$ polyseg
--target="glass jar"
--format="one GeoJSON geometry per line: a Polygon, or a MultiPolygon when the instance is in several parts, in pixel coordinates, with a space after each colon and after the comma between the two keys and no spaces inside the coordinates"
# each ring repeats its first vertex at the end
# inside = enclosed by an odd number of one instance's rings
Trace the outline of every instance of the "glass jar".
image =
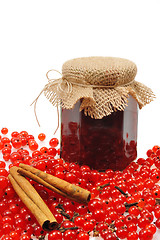
{"type": "Polygon", "coordinates": [[[92,169],[96,169],[100,171],[105,171],[106,169],[121,170],[125,169],[137,156],[137,128],[138,110],[153,100],[155,96],[151,89],[139,82],[135,80],[137,69],[136,64],[129,60],[121,58],[109,57],[86,57],[67,60],[62,67],[62,76],[58,79],[49,79],[48,74],[51,70],[47,74],[48,82],[43,90],[46,97],[55,107],[61,106],[61,156],[65,161],[77,163],[81,165],[88,165],[92,169]]]}
{"type": "Polygon", "coordinates": [[[107,169],[118,170],[122,170],[126,168],[130,162],[136,159],[137,155],[137,131],[138,109],[138,105],[136,100],[131,96],[129,96],[128,105],[124,111],[116,111],[111,114],[100,119],[95,119],[85,115],[83,111],[79,111],[82,99],[78,101],[75,105],[73,109],[61,109],[61,156],[65,161],[77,163],[81,165],[88,165],[91,169],[95,169],[100,171],[104,171],[107,169]]]}

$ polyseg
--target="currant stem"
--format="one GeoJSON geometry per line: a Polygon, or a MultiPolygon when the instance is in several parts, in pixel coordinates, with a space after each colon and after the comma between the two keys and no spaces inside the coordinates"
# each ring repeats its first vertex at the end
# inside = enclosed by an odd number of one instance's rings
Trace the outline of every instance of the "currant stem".
{"type": "Polygon", "coordinates": [[[72,218],[71,217],[70,221],[74,222],[75,218],[80,215],[78,214],[80,213],[74,212],[74,214],[72,218]]]}
{"type": "Polygon", "coordinates": [[[63,206],[63,204],[58,203],[58,205],[54,208],[58,208],[61,209],[64,213],[65,211],[65,210],[63,206]]]}
{"type": "Polygon", "coordinates": [[[127,207],[137,206],[138,202],[133,202],[135,203],[126,203],[124,204],[126,208],[127,207]]]}
{"type": "MultiPolygon", "coordinates": [[[[121,192],[124,196],[128,197],[128,194],[123,191],[122,189],[117,186],[114,186],[115,188],[121,192]]],[[[101,185],[97,187],[97,190],[101,190],[105,187],[110,185],[110,183],[106,183],[106,184],[101,185]]]]}
{"type": "Polygon", "coordinates": [[[68,230],[77,230],[79,228],[77,227],[67,227],[69,228],[60,227],[58,230],[63,233],[68,230]]]}
{"type": "Polygon", "coordinates": [[[122,189],[117,186],[115,186],[116,189],[120,191],[120,193],[124,195],[126,197],[128,197],[128,194],[123,191],[122,189]]]}
{"type": "Polygon", "coordinates": [[[106,183],[106,184],[101,185],[97,187],[97,190],[101,190],[105,187],[110,185],[110,183],[106,183]]]}
{"type": "Polygon", "coordinates": [[[71,216],[64,211],[62,210],[57,211],[63,216],[70,220],[71,218],[71,216]]]}

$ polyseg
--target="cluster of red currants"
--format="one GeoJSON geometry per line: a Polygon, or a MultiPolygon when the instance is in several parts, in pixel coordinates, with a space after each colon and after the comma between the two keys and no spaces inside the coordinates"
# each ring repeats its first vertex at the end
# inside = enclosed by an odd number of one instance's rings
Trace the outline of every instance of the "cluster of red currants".
{"type": "MultiPolygon", "coordinates": [[[[88,240],[90,236],[99,236],[106,240],[115,240],[119,239],[136,240],[152,240],[157,228],[160,228],[160,187],[158,183],[160,179],[160,146],[155,146],[147,151],[147,159],[139,158],[136,162],[132,162],[124,171],[113,171],[109,169],[101,173],[95,170],[91,170],[87,165],[80,166],[75,163],[64,162],[59,156],[58,139],[52,138],[49,142],[49,147],[42,147],[38,150],[39,146],[33,135],[29,135],[26,131],[19,132],[11,132],[11,139],[5,136],[0,136],[0,148],[4,160],[0,161],[0,236],[1,240],[30,240],[34,236],[40,239],[44,239],[47,234],[49,240],[88,240]],[[18,166],[22,162],[33,166],[48,173],[89,190],[91,193],[91,201],[86,205],[75,202],[65,198],[57,194],[32,180],[29,180],[38,192],[56,218],[59,225],[58,229],[48,233],[41,228],[34,217],[25,206],[16,194],[7,178],[8,174],[5,161],[10,161],[9,168],[14,165],[18,166]]],[[[42,141],[46,138],[44,133],[38,135],[38,139],[42,141]]],[[[1,131],[3,135],[8,133],[8,129],[4,127],[1,131]]]]}

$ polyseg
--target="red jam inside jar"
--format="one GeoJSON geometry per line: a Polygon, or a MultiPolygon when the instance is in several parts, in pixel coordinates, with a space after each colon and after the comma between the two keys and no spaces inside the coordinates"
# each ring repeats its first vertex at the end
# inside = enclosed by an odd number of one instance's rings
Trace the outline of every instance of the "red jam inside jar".
{"type": "Polygon", "coordinates": [[[95,119],[85,115],[84,113],[79,111],[81,100],[76,103],[73,109],[61,109],[61,156],[65,161],[77,163],[81,165],[88,165],[91,169],[95,169],[100,171],[104,171],[107,169],[118,170],[122,170],[126,168],[129,164],[131,162],[136,159],[137,155],[137,131],[138,109],[138,105],[136,101],[131,95],[128,100],[128,105],[124,111],[118,111],[114,112],[108,116],[106,116],[101,119],[95,119]]]}

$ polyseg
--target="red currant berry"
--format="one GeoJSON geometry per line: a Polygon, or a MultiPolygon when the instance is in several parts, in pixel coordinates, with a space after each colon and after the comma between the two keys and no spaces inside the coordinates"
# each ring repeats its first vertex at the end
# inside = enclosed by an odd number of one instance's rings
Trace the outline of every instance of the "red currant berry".
{"type": "Polygon", "coordinates": [[[155,216],[157,219],[160,218],[160,209],[156,209],[155,212],[154,210],[155,216]]]}
{"type": "Polygon", "coordinates": [[[11,231],[9,234],[10,237],[14,240],[19,240],[20,238],[20,234],[14,230],[15,231],[11,231]]]}
{"type": "Polygon", "coordinates": [[[11,137],[13,137],[17,138],[19,135],[20,134],[16,131],[15,131],[11,133],[11,137]]]}
{"type": "Polygon", "coordinates": [[[22,146],[26,146],[27,144],[27,139],[24,137],[20,135],[19,138],[21,141],[22,146]]]}
{"type": "Polygon", "coordinates": [[[142,240],[152,240],[153,236],[153,234],[150,230],[146,229],[142,229],[139,233],[139,239],[142,240]]]}
{"type": "Polygon", "coordinates": [[[19,240],[30,240],[30,236],[26,235],[28,234],[22,234],[24,235],[20,236],[19,240]]]}
{"type": "Polygon", "coordinates": [[[73,222],[69,221],[64,221],[62,224],[63,227],[66,228],[75,227],[75,224],[73,222]]]}
{"type": "Polygon", "coordinates": [[[59,213],[54,213],[54,216],[59,224],[61,224],[63,220],[63,216],[59,213]]]}
{"type": "Polygon", "coordinates": [[[88,209],[87,206],[83,205],[79,205],[78,207],[77,205],[76,212],[79,213],[81,215],[82,215],[86,214],[88,209]]]}
{"type": "Polygon", "coordinates": [[[32,139],[30,140],[29,140],[28,144],[29,142],[29,147],[31,151],[34,151],[38,149],[38,145],[36,141],[32,139]]]}
{"type": "Polygon", "coordinates": [[[140,217],[138,220],[138,226],[141,228],[145,228],[148,224],[149,226],[150,222],[149,219],[148,219],[144,217],[140,217]]]}
{"type": "Polygon", "coordinates": [[[118,228],[116,232],[117,237],[119,237],[121,239],[125,239],[127,236],[128,232],[126,228],[118,228]]]}
{"type": "Polygon", "coordinates": [[[58,240],[62,240],[62,233],[60,231],[56,230],[55,230],[51,232],[50,232],[48,236],[48,240],[56,240],[54,239],[58,240]]]}
{"type": "Polygon", "coordinates": [[[90,200],[90,202],[88,204],[88,208],[90,212],[94,212],[96,210],[102,209],[102,204],[100,200],[98,199],[94,199],[90,200]]]}
{"type": "Polygon", "coordinates": [[[134,232],[135,231],[136,233],[137,229],[137,225],[134,223],[130,223],[132,224],[128,224],[127,229],[129,232],[134,232]]]}
{"type": "Polygon", "coordinates": [[[120,219],[116,219],[115,222],[115,226],[116,228],[120,228],[124,226],[124,220],[120,219]]]}
{"type": "Polygon", "coordinates": [[[26,224],[24,220],[20,218],[17,218],[15,221],[15,226],[18,227],[23,228],[26,224]]]}
{"type": "Polygon", "coordinates": [[[7,223],[11,225],[15,224],[14,223],[14,219],[13,221],[12,217],[8,216],[4,216],[2,219],[1,224],[2,222],[2,226],[3,225],[7,223]]]}
{"type": "Polygon", "coordinates": [[[0,150],[2,150],[4,146],[4,143],[2,142],[0,142],[0,150]]]}
{"type": "Polygon", "coordinates": [[[152,149],[149,149],[146,154],[147,154],[148,158],[149,157],[154,153],[152,149]]]}
{"type": "Polygon", "coordinates": [[[34,229],[32,225],[31,224],[27,224],[25,228],[26,233],[30,236],[33,234],[34,229]]]}
{"type": "Polygon", "coordinates": [[[160,218],[156,220],[155,224],[158,229],[160,229],[160,218]]]}
{"type": "MultiPolygon", "coordinates": [[[[76,183],[78,179],[77,178],[75,174],[71,173],[66,173],[65,177],[65,181],[72,183],[76,183]]],[[[55,167],[54,170],[56,169],[57,171],[57,167],[55,167]]],[[[60,166],[62,167],[61,164],[60,166]]],[[[59,168],[60,168],[60,167],[59,166],[59,168]]],[[[62,169],[62,171],[63,171],[63,170],[62,169]]]]}
{"type": "Polygon", "coordinates": [[[126,210],[126,209],[125,205],[121,203],[122,204],[118,204],[116,207],[116,209],[115,209],[118,214],[123,214],[126,210]]]}
{"type": "Polygon", "coordinates": [[[89,240],[89,234],[85,232],[80,232],[77,236],[77,240],[89,240]]]}
{"type": "Polygon", "coordinates": [[[150,224],[145,227],[153,233],[151,234],[155,234],[156,232],[156,226],[154,224],[150,224]]]}
{"type": "Polygon", "coordinates": [[[1,141],[3,144],[10,143],[10,139],[6,137],[2,137],[4,138],[1,138],[1,141]]]}
{"type": "Polygon", "coordinates": [[[21,148],[22,144],[21,140],[18,138],[12,138],[11,140],[12,146],[16,149],[17,149],[21,148]]]}
{"type": "Polygon", "coordinates": [[[97,210],[96,209],[93,213],[93,217],[96,221],[100,222],[104,220],[106,216],[105,212],[101,209],[97,210]]]}
{"type": "Polygon", "coordinates": [[[75,225],[82,228],[85,222],[85,220],[83,216],[80,216],[76,217],[74,221],[75,225]]]}
{"type": "Polygon", "coordinates": [[[83,226],[84,231],[89,232],[89,231],[93,231],[93,230],[95,226],[95,224],[90,221],[86,221],[83,226]]]}
{"type": "Polygon", "coordinates": [[[27,137],[28,136],[28,132],[26,131],[21,131],[19,134],[24,137],[27,137]]]}
{"type": "Polygon", "coordinates": [[[44,141],[46,137],[47,136],[43,133],[41,133],[38,135],[38,139],[41,141],[44,141]]]}
{"type": "Polygon", "coordinates": [[[108,225],[107,224],[102,222],[103,223],[99,223],[96,225],[96,229],[100,234],[104,229],[108,229],[108,225]]]}
{"type": "Polygon", "coordinates": [[[45,235],[45,233],[43,229],[39,226],[36,225],[34,228],[34,232],[33,233],[37,238],[41,235],[45,235]]]}
{"type": "Polygon", "coordinates": [[[0,168],[5,168],[6,167],[6,163],[4,161],[0,161],[0,168]]]}
{"type": "Polygon", "coordinates": [[[45,161],[38,161],[37,163],[36,161],[35,167],[40,170],[43,171],[46,169],[46,165],[45,161]]]}
{"type": "Polygon", "coordinates": [[[5,168],[0,168],[0,176],[4,176],[7,177],[9,173],[8,172],[5,168]]]}
{"type": "Polygon", "coordinates": [[[44,147],[40,148],[40,153],[43,154],[47,154],[48,152],[48,148],[47,147],[44,147]]]}
{"type": "Polygon", "coordinates": [[[77,238],[76,233],[74,230],[66,230],[63,235],[63,239],[66,240],[76,240],[76,236],[77,238]]]}
{"type": "Polygon", "coordinates": [[[10,155],[11,151],[10,147],[4,147],[2,150],[2,154],[5,155],[3,154],[9,153],[10,155]]]}
{"type": "Polygon", "coordinates": [[[104,240],[117,240],[117,238],[115,234],[113,233],[109,233],[111,234],[107,234],[104,236],[104,240]]]}
{"type": "Polygon", "coordinates": [[[57,147],[59,143],[58,139],[57,138],[53,138],[49,141],[49,145],[52,147],[57,147]]]}
{"type": "Polygon", "coordinates": [[[6,134],[8,133],[8,129],[6,128],[2,128],[1,131],[1,133],[5,135],[6,134]]]}
{"type": "Polygon", "coordinates": [[[133,206],[131,207],[130,207],[128,211],[130,215],[138,216],[140,213],[140,211],[138,207],[134,206],[133,206]]]}
{"type": "Polygon", "coordinates": [[[133,215],[128,215],[124,218],[126,219],[124,220],[126,225],[129,226],[127,225],[133,223],[137,224],[137,218],[133,215]]]}
{"type": "Polygon", "coordinates": [[[55,155],[56,157],[57,151],[55,148],[51,147],[48,149],[48,155],[50,155],[54,157],[55,155]]]}
{"type": "Polygon", "coordinates": [[[138,240],[138,233],[133,231],[134,232],[129,232],[127,236],[127,240],[138,240]]]}
{"type": "Polygon", "coordinates": [[[13,228],[11,224],[7,223],[6,223],[2,226],[2,230],[4,234],[9,234],[10,232],[11,230],[12,232],[13,228]]]}
{"type": "Polygon", "coordinates": [[[9,184],[8,179],[4,176],[0,176],[0,189],[5,189],[8,185],[9,184]]]}
{"type": "Polygon", "coordinates": [[[20,210],[20,206],[19,208],[18,204],[15,204],[13,203],[9,205],[9,210],[14,214],[18,213],[20,210]]]}
{"type": "Polygon", "coordinates": [[[3,158],[5,161],[9,161],[10,159],[10,154],[9,153],[5,153],[3,156],[3,158]]]}
{"type": "Polygon", "coordinates": [[[7,234],[5,235],[3,235],[1,239],[2,240],[13,240],[13,238],[12,238],[7,234]]]}

